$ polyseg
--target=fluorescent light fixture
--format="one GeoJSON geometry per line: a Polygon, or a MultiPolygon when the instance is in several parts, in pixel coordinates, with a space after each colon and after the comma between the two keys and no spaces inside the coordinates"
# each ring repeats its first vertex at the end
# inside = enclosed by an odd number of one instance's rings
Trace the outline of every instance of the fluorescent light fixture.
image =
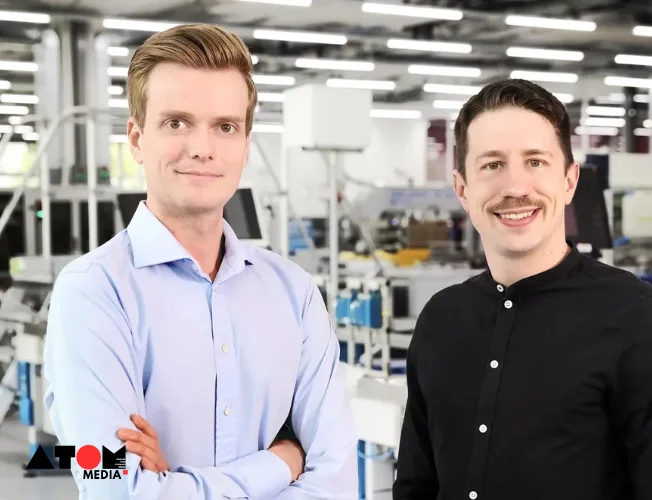
{"type": "Polygon", "coordinates": [[[109,99],[108,102],[108,106],[114,108],[127,108],[128,110],[128,100],[126,99],[109,99]]]}
{"type": "Polygon", "coordinates": [[[29,109],[27,106],[15,105],[0,105],[0,114],[9,115],[26,115],[29,113],[29,109]]]}
{"type": "Polygon", "coordinates": [[[269,85],[290,86],[295,84],[295,78],[291,76],[277,75],[271,75],[257,74],[253,75],[253,79],[254,83],[264,85],[269,85]]]}
{"type": "Polygon", "coordinates": [[[28,141],[38,141],[39,139],[39,134],[35,132],[30,132],[32,133],[28,133],[22,134],[22,136],[23,140],[28,141]]]}
{"type": "Polygon", "coordinates": [[[113,86],[113,85],[108,87],[108,92],[110,95],[114,95],[117,96],[122,95],[124,91],[122,87],[120,86],[113,86]]]}
{"type": "Polygon", "coordinates": [[[391,49],[397,49],[418,51],[433,52],[462,53],[470,53],[472,50],[472,45],[464,43],[445,42],[421,40],[399,39],[392,38],[387,41],[387,47],[391,49]]]}
{"type": "Polygon", "coordinates": [[[258,95],[258,102],[284,102],[285,98],[285,95],[281,93],[277,93],[260,92],[258,95]]]}
{"type": "Polygon", "coordinates": [[[17,134],[21,134],[30,133],[34,132],[33,126],[27,125],[19,125],[14,127],[13,128],[13,132],[17,134]]]}
{"type": "Polygon", "coordinates": [[[642,103],[649,103],[650,99],[648,95],[642,94],[636,94],[633,99],[635,101],[633,102],[642,103]]]}
{"type": "Polygon", "coordinates": [[[408,72],[412,74],[424,75],[441,76],[470,77],[479,77],[481,74],[481,70],[477,68],[449,66],[427,65],[421,65],[413,64],[408,66],[408,72]]]}
{"type": "Polygon", "coordinates": [[[433,103],[433,108],[440,109],[454,110],[458,110],[462,108],[467,101],[449,100],[434,100],[433,103]]]}
{"type": "Polygon", "coordinates": [[[477,86],[454,85],[450,84],[426,83],[423,87],[423,91],[431,93],[437,93],[459,95],[466,95],[471,96],[477,94],[481,89],[481,87],[477,86]]]}
{"type": "Polygon", "coordinates": [[[635,136],[648,136],[652,137],[652,130],[645,128],[635,128],[633,132],[635,136]]]}
{"type": "Polygon", "coordinates": [[[506,51],[506,55],[510,57],[540,59],[564,61],[582,61],[584,58],[584,53],[580,51],[561,50],[543,49],[520,47],[509,47],[506,51]]]}
{"type": "Polygon", "coordinates": [[[652,56],[633,55],[623,54],[616,55],[614,60],[616,64],[633,65],[648,66],[652,66],[652,56]]]}
{"type": "Polygon", "coordinates": [[[126,47],[108,47],[107,50],[107,54],[113,57],[127,57],[129,54],[129,49],[126,47]]]}
{"type": "Polygon", "coordinates": [[[619,128],[607,127],[586,127],[580,126],[575,129],[575,135],[589,135],[612,136],[616,136],[619,132],[619,128]]]}
{"type": "Polygon", "coordinates": [[[125,134],[113,134],[111,135],[110,136],[110,142],[113,143],[128,143],[128,136],[125,134]]]}
{"type": "Polygon", "coordinates": [[[38,104],[39,100],[38,96],[33,95],[13,94],[2,94],[0,97],[0,102],[4,103],[17,104],[38,104]]]}
{"type": "Polygon", "coordinates": [[[281,30],[257,29],[253,31],[253,37],[256,39],[282,41],[304,43],[326,44],[337,45],[345,45],[347,42],[347,37],[343,35],[312,32],[291,31],[281,30]]]}
{"type": "Polygon", "coordinates": [[[625,116],[626,110],[622,107],[598,106],[587,106],[586,110],[587,114],[592,115],[600,116],[621,117],[625,116]]]}
{"type": "Polygon", "coordinates": [[[411,5],[393,4],[370,2],[364,2],[362,5],[362,11],[368,13],[420,18],[425,19],[433,19],[459,21],[463,18],[463,11],[456,9],[441,8],[411,5]]]}
{"type": "Polygon", "coordinates": [[[11,82],[6,80],[0,80],[0,90],[9,90],[11,87],[11,82]]]}
{"type": "Polygon", "coordinates": [[[373,118],[403,119],[418,119],[422,117],[421,111],[417,110],[393,109],[372,109],[369,115],[373,118]]]}
{"type": "Polygon", "coordinates": [[[298,58],[295,62],[295,66],[299,68],[311,69],[361,71],[374,71],[376,65],[372,62],[364,61],[340,60],[308,58],[298,58]]]}
{"type": "Polygon", "coordinates": [[[170,22],[146,21],[125,19],[109,18],[103,19],[103,28],[110,29],[151,32],[158,32],[163,31],[181,24],[182,23],[170,22]]]}
{"type": "Polygon", "coordinates": [[[626,122],[624,118],[614,118],[592,117],[590,116],[580,121],[580,124],[584,126],[595,127],[624,127],[626,122]]]}
{"type": "Polygon", "coordinates": [[[610,86],[628,87],[643,88],[652,88],[652,79],[637,78],[625,77],[611,76],[607,76],[604,80],[604,84],[610,86]]]}
{"type": "Polygon", "coordinates": [[[566,104],[570,103],[574,101],[574,97],[572,94],[562,93],[553,93],[554,96],[561,102],[565,104],[566,104]]]}
{"type": "Polygon", "coordinates": [[[540,72],[536,71],[515,70],[510,73],[510,78],[515,79],[522,79],[534,81],[545,82],[570,83],[576,83],[579,78],[577,74],[573,73],[540,72]]]}
{"type": "Polygon", "coordinates": [[[126,78],[128,75],[128,67],[118,67],[112,66],[107,69],[107,74],[112,77],[122,77],[126,78]]]}
{"type": "Polygon", "coordinates": [[[251,55],[251,60],[253,65],[256,65],[259,61],[259,57],[255,55],[251,55]]]}
{"type": "Polygon", "coordinates": [[[258,3],[276,5],[298,7],[310,7],[312,3],[312,0],[238,0],[241,2],[258,3]]]}
{"type": "Polygon", "coordinates": [[[633,28],[632,33],[633,35],[638,36],[652,37],[652,26],[637,26],[633,28]]]}
{"type": "Polygon", "coordinates": [[[396,89],[396,83],[388,80],[361,80],[347,79],[331,78],[326,81],[326,85],[331,87],[355,89],[380,90],[385,90],[390,91],[396,89]]]}
{"type": "Polygon", "coordinates": [[[283,133],[283,125],[278,123],[254,123],[252,126],[252,132],[259,133],[283,133]]]}
{"type": "Polygon", "coordinates": [[[13,133],[13,127],[10,125],[1,124],[0,127],[0,134],[9,134],[13,133]]]}
{"type": "Polygon", "coordinates": [[[0,61],[0,70],[6,71],[25,72],[36,72],[38,69],[38,64],[33,62],[9,61],[0,61]]]}
{"type": "Polygon", "coordinates": [[[11,116],[8,118],[8,122],[12,125],[18,125],[22,124],[23,120],[23,118],[19,116],[11,116]]]}
{"type": "Polygon", "coordinates": [[[512,15],[506,16],[505,23],[508,25],[515,26],[550,29],[576,31],[585,31],[590,32],[596,30],[597,26],[595,22],[567,19],[561,19],[530,16],[512,15]]]}
{"type": "Polygon", "coordinates": [[[49,24],[51,20],[51,16],[47,14],[27,12],[13,11],[4,11],[3,9],[0,13],[0,21],[19,22],[26,23],[45,24],[49,24]]]}
{"type": "Polygon", "coordinates": [[[645,128],[652,128],[652,119],[646,119],[645,121],[644,119],[643,126],[645,128]]]}

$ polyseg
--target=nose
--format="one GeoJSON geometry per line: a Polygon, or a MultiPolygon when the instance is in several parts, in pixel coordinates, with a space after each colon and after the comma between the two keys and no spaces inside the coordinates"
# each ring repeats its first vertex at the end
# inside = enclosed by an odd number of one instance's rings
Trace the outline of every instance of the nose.
{"type": "Polygon", "coordinates": [[[201,128],[196,128],[188,137],[188,142],[187,146],[189,155],[193,160],[204,161],[212,161],[215,157],[215,137],[209,130],[205,130],[201,128]]]}
{"type": "Polygon", "coordinates": [[[532,191],[532,180],[527,168],[521,165],[510,165],[505,169],[502,180],[501,191],[501,195],[504,199],[508,197],[515,198],[519,198],[530,195],[532,191]]]}

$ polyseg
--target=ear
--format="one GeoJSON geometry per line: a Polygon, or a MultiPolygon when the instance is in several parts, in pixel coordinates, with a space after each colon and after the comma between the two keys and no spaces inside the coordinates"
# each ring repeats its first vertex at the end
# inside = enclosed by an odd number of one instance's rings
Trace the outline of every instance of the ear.
{"type": "Polygon", "coordinates": [[[132,155],[135,161],[139,164],[143,164],[142,152],[140,146],[140,140],[142,136],[142,132],[140,128],[135,121],[133,117],[130,117],[128,121],[127,127],[127,131],[128,141],[132,155]]]}
{"type": "Polygon", "coordinates": [[[466,197],[466,188],[467,190],[466,182],[461,174],[458,170],[454,170],[453,175],[453,183],[455,192],[464,210],[468,213],[468,201],[466,197]]]}
{"type": "Polygon", "coordinates": [[[566,190],[565,195],[565,202],[568,206],[572,201],[578,184],[580,173],[580,167],[578,163],[574,163],[569,167],[565,177],[566,190]]]}

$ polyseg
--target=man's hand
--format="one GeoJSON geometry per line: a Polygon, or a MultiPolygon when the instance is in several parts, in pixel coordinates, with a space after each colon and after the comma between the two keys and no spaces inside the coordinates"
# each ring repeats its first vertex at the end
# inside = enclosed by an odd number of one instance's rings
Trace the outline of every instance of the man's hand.
{"type": "Polygon", "coordinates": [[[291,471],[292,481],[296,481],[303,472],[305,459],[305,453],[300,444],[296,441],[283,439],[272,442],[269,450],[283,460],[287,464],[291,471]]]}
{"type": "Polygon", "coordinates": [[[131,419],[134,424],[141,432],[130,430],[132,429],[120,429],[117,436],[126,443],[126,450],[141,457],[141,468],[157,473],[160,473],[165,471],[169,471],[169,466],[161,451],[157,434],[153,427],[143,418],[137,415],[133,415],[131,419]]]}

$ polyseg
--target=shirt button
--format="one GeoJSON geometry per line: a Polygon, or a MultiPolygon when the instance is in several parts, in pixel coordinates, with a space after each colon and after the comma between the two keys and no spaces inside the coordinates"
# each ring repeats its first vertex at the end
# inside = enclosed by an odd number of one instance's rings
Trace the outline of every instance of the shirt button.
{"type": "Polygon", "coordinates": [[[231,410],[230,407],[226,407],[224,410],[224,414],[225,416],[229,416],[231,414],[231,410]]]}
{"type": "Polygon", "coordinates": [[[494,360],[490,363],[491,368],[494,369],[498,368],[499,364],[498,361],[494,360]]]}
{"type": "Polygon", "coordinates": [[[499,292],[503,292],[504,291],[504,287],[503,286],[499,284],[498,286],[497,284],[497,289],[499,292]]]}
{"type": "Polygon", "coordinates": [[[508,300],[504,303],[505,308],[509,309],[512,308],[513,304],[512,301],[508,300]]]}
{"type": "Polygon", "coordinates": [[[473,491],[471,491],[469,495],[469,498],[473,500],[475,500],[479,497],[478,496],[477,492],[473,491]]]}
{"type": "Polygon", "coordinates": [[[485,433],[486,433],[488,429],[487,426],[483,424],[479,427],[479,431],[484,434],[485,433]]]}
{"type": "Polygon", "coordinates": [[[221,349],[223,353],[227,353],[229,349],[228,346],[229,345],[223,344],[225,345],[222,345],[221,349]]]}

